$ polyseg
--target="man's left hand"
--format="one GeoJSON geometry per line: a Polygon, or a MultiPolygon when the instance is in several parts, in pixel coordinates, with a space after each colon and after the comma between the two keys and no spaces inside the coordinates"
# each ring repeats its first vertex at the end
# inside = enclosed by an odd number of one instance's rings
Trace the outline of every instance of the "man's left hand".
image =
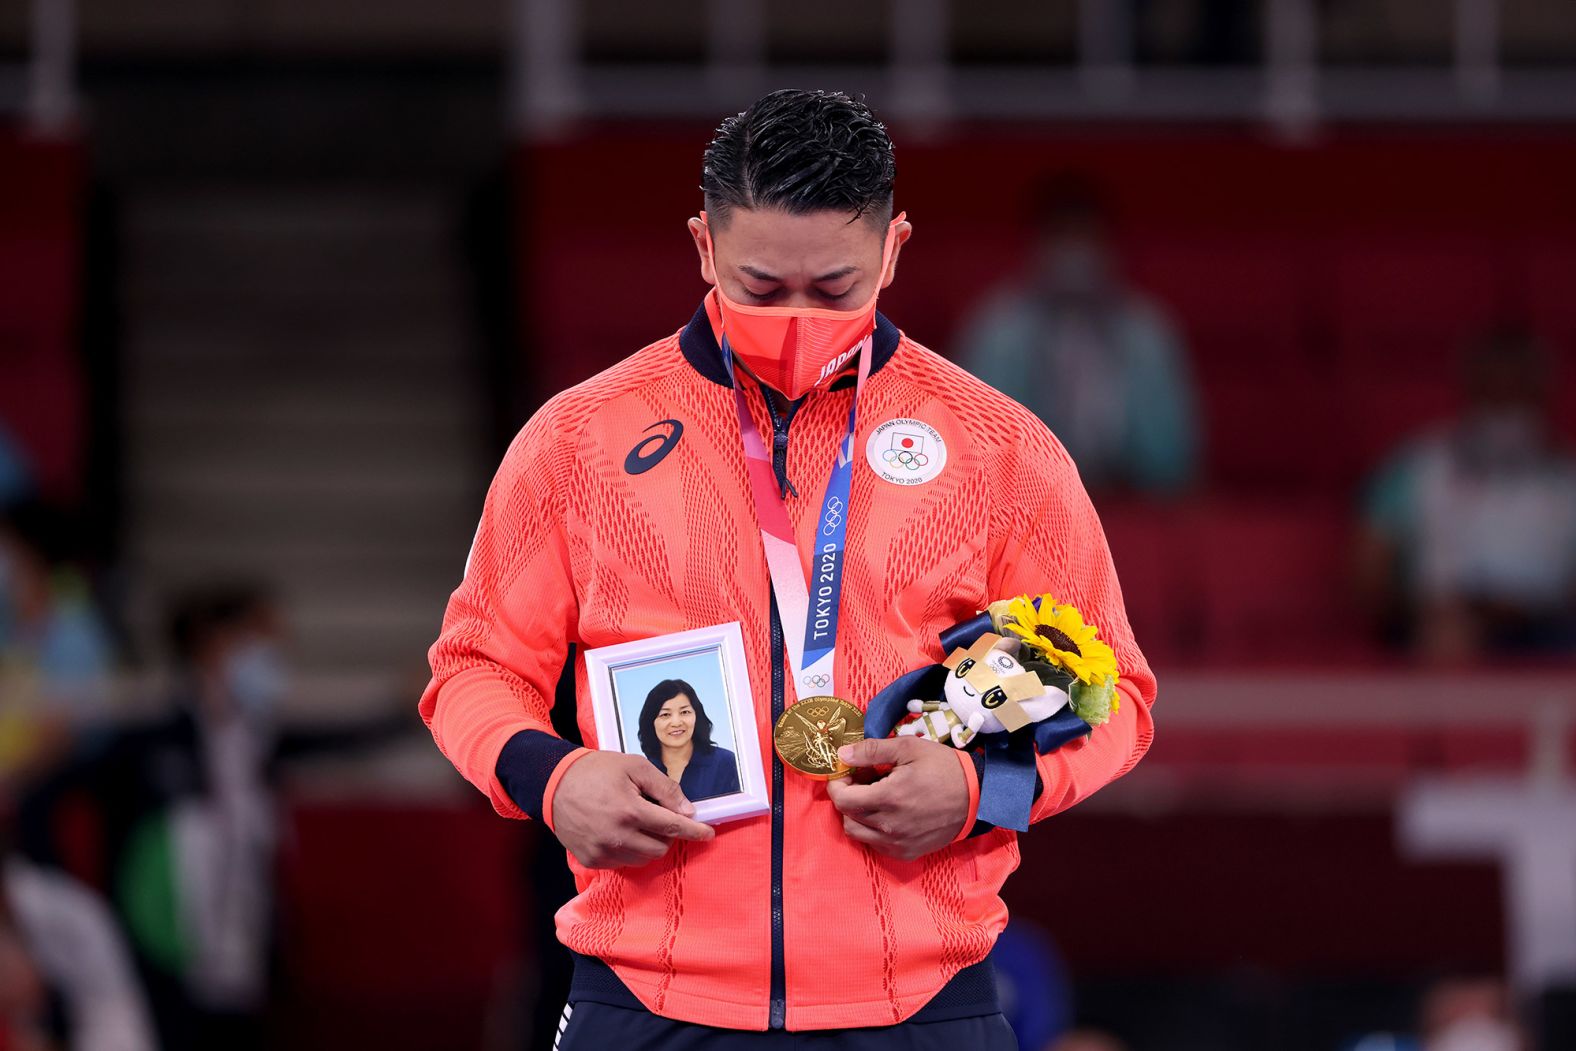
{"type": "Polygon", "coordinates": [[[913,735],[895,738],[864,740],[839,748],[839,755],[846,764],[857,768],[891,764],[895,768],[883,778],[870,784],[855,784],[845,777],[827,782],[829,798],[842,815],[846,834],[876,851],[909,861],[946,846],[956,838],[968,816],[969,789],[955,749],[913,735]]]}

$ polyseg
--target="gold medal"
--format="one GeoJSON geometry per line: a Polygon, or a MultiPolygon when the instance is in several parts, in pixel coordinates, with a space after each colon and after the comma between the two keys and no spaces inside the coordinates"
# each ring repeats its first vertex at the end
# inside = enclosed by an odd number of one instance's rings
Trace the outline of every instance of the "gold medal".
{"type": "Polygon", "coordinates": [[[864,714],[851,703],[833,696],[813,696],[801,700],[786,709],[775,725],[773,734],[775,750],[784,764],[809,777],[819,780],[831,780],[848,774],[851,769],[837,757],[839,747],[864,739],[864,714]]]}

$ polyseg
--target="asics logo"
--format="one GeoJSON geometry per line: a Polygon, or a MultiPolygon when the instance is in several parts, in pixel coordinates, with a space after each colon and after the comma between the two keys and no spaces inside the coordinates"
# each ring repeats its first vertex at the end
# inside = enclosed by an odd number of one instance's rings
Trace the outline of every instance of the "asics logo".
{"type": "Polygon", "coordinates": [[[683,423],[676,419],[665,419],[644,429],[648,432],[660,428],[667,428],[664,433],[650,434],[629,451],[624,462],[624,469],[628,475],[639,475],[651,469],[661,462],[676,445],[683,433],[683,423]]]}

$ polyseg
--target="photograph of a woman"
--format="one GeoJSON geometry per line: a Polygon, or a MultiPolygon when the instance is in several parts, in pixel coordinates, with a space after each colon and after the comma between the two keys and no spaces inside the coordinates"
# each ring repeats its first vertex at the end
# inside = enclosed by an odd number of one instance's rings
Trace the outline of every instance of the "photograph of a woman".
{"type": "Polygon", "coordinates": [[[731,622],[587,649],[584,660],[595,714],[595,747],[643,757],[672,781],[695,807],[695,820],[713,824],[761,815],[770,811],[766,764],[762,761],[760,724],[752,693],[740,624],[731,622]]]}
{"type": "Polygon", "coordinates": [[[666,679],[656,684],[648,693],[639,718],[638,739],[643,753],[660,769],[679,784],[686,798],[692,801],[741,791],[737,761],[733,752],[715,743],[712,738],[713,725],[693,687],[684,679],[666,679]]]}

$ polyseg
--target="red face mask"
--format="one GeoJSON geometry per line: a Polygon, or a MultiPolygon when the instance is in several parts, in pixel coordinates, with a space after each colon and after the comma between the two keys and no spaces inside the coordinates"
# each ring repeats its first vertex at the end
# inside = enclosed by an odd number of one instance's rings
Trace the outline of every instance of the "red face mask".
{"type": "MultiPolygon", "coordinates": [[[[719,280],[716,288],[723,332],[728,347],[759,381],[795,400],[831,379],[850,361],[875,324],[876,303],[882,281],[878,278],[875,289],[863,306],[848,311],[799,307],[769,307],[739,303],[724,294],[719,280]]],[[[879,275],[884,278],[893,252],[897,225],[905,220],[906,212],[895,217],[888,227],[879,275]]],[[[708,233],[708,251],[715,274],[716,265],[708,233]]]]}

